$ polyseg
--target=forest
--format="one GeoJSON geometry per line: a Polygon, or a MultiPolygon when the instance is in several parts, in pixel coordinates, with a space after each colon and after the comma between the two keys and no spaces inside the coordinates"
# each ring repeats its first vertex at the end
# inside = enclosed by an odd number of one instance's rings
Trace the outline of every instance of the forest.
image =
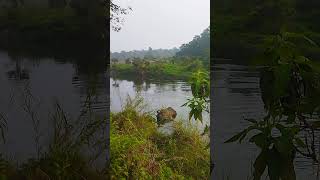
{"type": "Polygon", "coordinates": [[[153,50],[150,47],[148,51],[135,51],[115,53],[111,53],[111,76],[114,77],[115,75],[119,77],[118,78],[126,76],[132,76],[130,77],[139,76],[147,78],[170,79],[188,79],[192,73],[199,69],[208,72],[209,70],[210,44],[210,28],[207,28],[199,35],[194,36],[193,40],[185,44],[182,44],[179,49],[165,50],[153,50]]]}
{"type": "MultiPolygon", "coordinates": [[[[301,33],[319,44],[320,43],[319,24],[317,23],[319,1],[311,0],[306,1],[302,0],[282,0],[254,1],[246,0],[242,1],[230,0],[216,0],[213,7],[214,14],[211,21],[211,27],[213,27],[213,37],[211,44],[214,49],[213,57],[234,58],[243,59],[241,63],[248,63],[253,57],[256,54],[263,51],[263,40],[269,35],[274,35],[280,33],[281,28],[291,32],[301,33]]],[[[302,43],[301,48],[306,56],[315,59],[319,58],[320,52],[318,47],[305,46],[302,43]]]]}
{"type": "MultiPolygon", "coordinates": [[[[90,1],[86,0],[76,0],[66,1],[52,0],[44,1],[22,0],[2,0],[0,3],[0,47],[3,49],[8,49],[13,51],[38,52],[40,47],[41,49],[48,54],[53,51],[62,54],[70,53],[74,49],[80,48],[87,49],[91,47],[91,49],[101,49],[106,48],[106,35],[105,8],[104,3],[99,0],[90,1]],[[65,52],[68,48],[69,52],[65,52]],[[69,48],[67,47],[76,47],[74,48],[69,48]],[[91,46],[86,45],[91,44],[91,46]]],[[[76,55],[75,51],[72,55],[76,55]]]]}

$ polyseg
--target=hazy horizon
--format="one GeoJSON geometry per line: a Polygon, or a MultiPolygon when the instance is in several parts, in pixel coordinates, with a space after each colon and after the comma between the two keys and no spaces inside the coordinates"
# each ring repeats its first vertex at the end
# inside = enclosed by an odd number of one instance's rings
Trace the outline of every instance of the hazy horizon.
{"type": "Polygon", "coordinates": [[[124,16],[125,20],[122,27],[121,31],[119,32],[110,31],[110,48],[111,52],[129,51],[136,50],[146,50],[150,47],[153,49],[166,49],[179,48],[182,44],[187,43],[192,40],[194,36],[199,34],[210,25],[210,0],[164,0],[160,1],[156,0],[117,0],[116,3],[118,3],[124,7],[130,6],[133,10],[126,16],[124,16]]]}

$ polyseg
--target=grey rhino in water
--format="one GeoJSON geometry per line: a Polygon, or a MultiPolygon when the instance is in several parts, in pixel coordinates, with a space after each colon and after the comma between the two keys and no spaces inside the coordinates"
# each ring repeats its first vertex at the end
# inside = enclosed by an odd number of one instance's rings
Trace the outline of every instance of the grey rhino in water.
{"type": "Polygon", "coordinates": [[[177,113],[173,108],[169,107],[168,108],[164,108],[157,111],[157,122],[158,126],[174,120],[176,118],[177,114],[177,113]]]}

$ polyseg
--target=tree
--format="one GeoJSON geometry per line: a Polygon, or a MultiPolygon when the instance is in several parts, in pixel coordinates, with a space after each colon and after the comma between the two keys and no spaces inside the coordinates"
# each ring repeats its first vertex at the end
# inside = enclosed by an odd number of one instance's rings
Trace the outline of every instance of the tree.
{"type": "Polygon", "coordinates": [[[203,31],[200,35],[196,35],[193,39],[193,40],[186,44],[184,44],[180,47],[180,51],[175,54],[178,56],[182,56],[199,57],[203,59],[208,60],[210,56],[209,54],[210,50],[210,27],[209,27],[203,31]]]}
{"type": "MultiPolygon", "coordinates": [[[[124,20],[122,16],[123,15],[127,15],[132,8],[130,7],[124,8],[119,5],[116,4],[111,0],[109,6],[110,4],[110,25],[111,23],[112,30],[116,31],[120,31],[121,29],[122,24],[124,20]]],[[[106,0],[105,1],[106,6],[108,3],[108,1],[106,0]]]]}

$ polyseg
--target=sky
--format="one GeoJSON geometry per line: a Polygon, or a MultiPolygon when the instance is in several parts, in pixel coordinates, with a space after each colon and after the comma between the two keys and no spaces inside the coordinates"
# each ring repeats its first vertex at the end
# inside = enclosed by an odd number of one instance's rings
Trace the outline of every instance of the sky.
{"type": "Polygon", "coordinates": [[[114,2],[125,7],[131,6],[132,10],[128,15],[124,16],[124,21],[120,32],[115,32],[110,29],[110,46],[111,52],[115,52],[148,49],[150,47],[153,49],[170,49],[174,47],[179,48],[182,44],[187,43],[192,40],[195,35],[199,35],[205,28],[209,27],[210,21],[210,0],[115,0],[114,2]]]}

